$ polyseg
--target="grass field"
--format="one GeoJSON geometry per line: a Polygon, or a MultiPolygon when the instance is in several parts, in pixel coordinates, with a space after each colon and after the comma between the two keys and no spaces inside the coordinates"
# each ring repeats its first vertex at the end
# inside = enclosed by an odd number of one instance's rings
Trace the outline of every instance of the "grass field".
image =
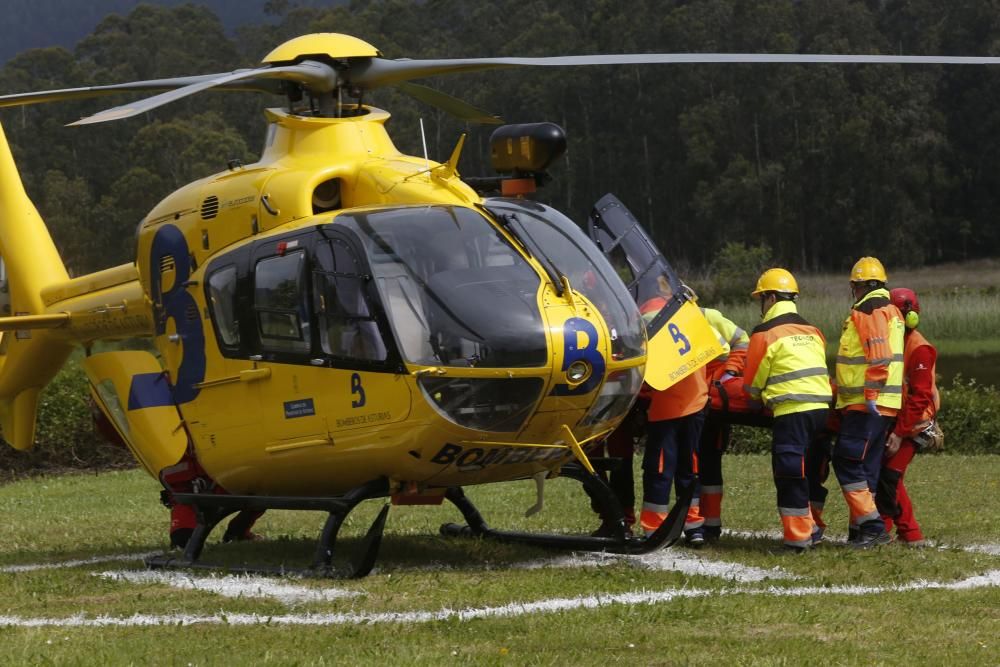
{"type": "MultiPolygon", "coordinates": [[[[580,556],[437,536],[439,523],[459,519],[451,508],[393,508],[377,571],[363,580],[226,579],[199,572],[148,580],[138,557],[165,547],[167,512],[157,504],[157,484],[137,471],[41,478],[0,486],[0,583],[5,605],[0,614],[2,664],[554,664],[918,664],[991,665],[1000,663],[1000,457],[931,456],[914,461],[908,482],[932,549],[911,549],[895,545],[858,553],[841,545],[846,512],[834,489],[827,505],[832,541],[801,557],[781,553],[767,456],[730,456],[725,460],[727,533],[720,544],[696,552],[678,547],[640,558],[580,556]]],[[[501,527],[583,532],[596,525],[576,484],[560,480],[549,484],[544,513],[526,520],[521,514],[534,502],[533,484],[522,482],[469,490],[489,521],[501,527]]],[[[258,527],[271,539],[254,545],[208,545],[204,559],[234,564],[247,560],[300,565],[308,561],[323,517],[315,514],[278,512],[264,516],[258,527]]],[[[352,549],[379,507],[373,502],[348,524],[343,547],[352,549]]]]}

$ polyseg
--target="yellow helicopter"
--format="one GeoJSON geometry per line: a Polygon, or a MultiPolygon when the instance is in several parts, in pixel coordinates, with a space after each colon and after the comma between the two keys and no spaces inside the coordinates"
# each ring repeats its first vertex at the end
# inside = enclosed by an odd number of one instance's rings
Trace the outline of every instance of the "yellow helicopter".
{"type": "MultiPolygon", "coordinates": [[[[198,522],[180,558],[154,557],[149,566],[196,566],[209,532],[229,513],[280,508],[329,512],[311,570],[329,574],[337,532],[348,513],[362,500],[390,497],[395,504],[453,502],[469,524],[444,530],[557,547],[642,553],[677,539],[690,498],[679,498],[663,527],[647,539],[626,537],[621,509],[584,450],[623,420],[643,382],[663,390],[723,352],[717,338],[635,218],[611,195],[597,202],[589,222],[590,237],[558,211],[525,197],[566,147],[562,129],[548,123],[499,127],[490,144],[498,179],[461,179],[457,169],[463,140],[444,164],[398,152],[384,128],[390,114],[362,103],[365,91],[389,84],[468,121],[497,123],[497,118],[450,96],[410,82],[415,78],[493,68],[691,62],[909,62],[903,57],[670,54],[421,60],[385,60],[374,46],[351,36],[330,33],[301,36],[276,47],[257,68],[219,74],[2,96],[2,107],[137,91],[166,91],[83,119],[73,125],[127,118],[208,88],[275,92],[287,98],[285,108],[267,110],[268,130],[261,158],[187,185],[162,200],[138,225],[136,262],[71,279],[24,188],[0,128],[0,248],[11,316],[0,319],[0,436],[17,450],[32,447],[39,394],[79,344],[88,351],[84,363],[94,401],[145,470],[161,482],[172,501],[195,509],[198,522]],[[620,523],[612,538],[493,531],[462,491],[464,486],[533,478],[538,482],[561,475],[578,479],[620,523]],[[130,350],[90,353],[94,341],[152,336],[159,354],[130,350]],[[637,305],[655,298],[667,305],[646,325],[637,305]]],[[[384,506],[348,576],[364,576],[373,566],[389,505],[384,506]]]]}

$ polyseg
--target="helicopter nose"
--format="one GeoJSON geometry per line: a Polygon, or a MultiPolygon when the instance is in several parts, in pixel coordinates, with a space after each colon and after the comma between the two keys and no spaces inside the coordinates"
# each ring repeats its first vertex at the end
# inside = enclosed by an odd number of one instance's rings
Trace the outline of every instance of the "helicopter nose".
{"type": "Polygon", "coordinates": [[[561,369],[565,383],[556,388],[557,395],[577,396],[587,394],[600,384],[604,376],[606,368],[605,357],[601,349],[602,343],[597,324],[577,314],[567,318],[562,325],[562,360],[561,369]]]}

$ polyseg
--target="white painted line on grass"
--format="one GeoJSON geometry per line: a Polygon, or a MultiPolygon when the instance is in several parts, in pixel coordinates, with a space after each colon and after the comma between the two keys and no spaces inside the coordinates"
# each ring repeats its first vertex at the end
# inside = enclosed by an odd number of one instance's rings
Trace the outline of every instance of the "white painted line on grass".
{"type": "Polygon", "coordinates": [[[740,583],[750,583],[774,579],[792,579],[799,578],[778,568],[766,569],[730,562],[712,559],[681,550],[665,549],[653,553],[640,555],[627,555],[596,553],[584,553],[526,562],[515,567],[519,569],[565,568],[582,567],[598,567],[622,562],[645,569],[659,571],[673,571],[688,575],[716,577],[740,583]]]}
{"type": "Polygon", "coordinates": [[[978,545],[963,546],[963,550],[974,553],[981,553],[996,556],[1000,556],[1000,545],[994,544],[980,544],[978,545]]]}
{"type": "Polygon", "coordinates": [[[159,551],[154,552],[119,554],[97,556],[85,559],[61,561],[56,562],[0,566],[0,573],[13,573],[26,572],[49,569],[61,569],[112,562],[127,562],[138,561],[162,553],[159,551]]]}
{"type": "Polygon", "coordinates": [[[676,571],[686,574],[721,578],[740,583],[749,583],[777,579],[798,579],[799,577],[786,572],[779,567],[767,569],[720,560],[716,560],[672,550],[662,550],[649,554],[629,557],[629,559],[648,569],[662,571],[676,571]]]}
{"type": "Polygon", "coordinates": [[[670,589],[662,591],[643,591],[540,600],[535,602],[515,603],[500,606],[453,610],[369,613],[299,614],[272,615],[219,613],[212,615],[161,615],[139,614],[123,617],[77,615],[63,618],[25,618],[17,616],[0,616],[0,627],[119,627],[208,624],[239,626],[278,625],[318,626],[396,623],[422,623],[434,621],[516,617],[532,614],[596,608],[620,604],[628,605],[665,603],[675,599],[729,595],[745,595],[787,597],[834,595],[863,596],[931,589],[946,590],[963,590],[1000,586],[1000,570],[992,570],[983,574],[953,582],[916,581],[906,584],[879,587],[851,586],[770,587],[755,589],[740,587],[716,590],[706,589],[670,589]]]}
{"type": "Polygon", "coordinates": [[[310,602],[323,602],[362,595],[360,593],[338,588],[316,588],[286,583],[267,577],[227,575],[223,576],[197,576],[190,573],[153,571],[134,571],[124,570],[104,572],[94,575],[107,579],[139,584],[163,584],[179,589],[205,591],[232,598],[273,598],[287,605],[292,605],[310,602]]]}

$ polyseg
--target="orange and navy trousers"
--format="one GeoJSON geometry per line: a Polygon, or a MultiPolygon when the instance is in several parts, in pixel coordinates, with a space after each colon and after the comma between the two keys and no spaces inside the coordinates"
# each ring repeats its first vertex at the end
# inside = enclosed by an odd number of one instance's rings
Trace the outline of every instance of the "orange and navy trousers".
{"type": "Polygon", "coordinates": [[[821,408],[776,416],[773,423],[772,438],[772,469],[777,495],[778,508],[783,527],[784,544],[797,547],[807,547],[811,545],[814,522],[810,509],[810,481],[807,472],[807,455],[811,444],[825,427],[828,409],[821,408]]]}
{"type": "MultiPolygon", "coordinates": [[[[647,534],[656,530],[668,515],[671,486],[675,488],[678,498],[688,491],[694,491],[697,482],[698,464],[698,446],[708,407],[680,418],[648,422],[647,427],[647,440],[642,464],[643,476],[643,503],[640,518],[641,526],[647,534]]],[[[694,498],[685,522],[685,531],[700,530],[703,523],[694,498]]]]}
{"type": "Polygon", "coordinates": [[[886,440],[893,419],[856,410],[843,410],[839,434],[833,449],[832,464],[849,510],[851,526],[860,527],[882,521],[875,505],[874,494],[886,440]]]}

